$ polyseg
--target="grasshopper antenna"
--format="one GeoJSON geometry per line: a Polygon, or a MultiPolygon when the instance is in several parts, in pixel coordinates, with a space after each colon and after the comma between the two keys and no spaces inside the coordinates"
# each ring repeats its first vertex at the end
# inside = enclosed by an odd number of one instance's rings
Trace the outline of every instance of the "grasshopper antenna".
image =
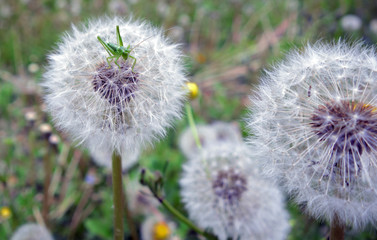
{"type": "MultiPolygon", "coordinates": [[[[153,35],[148,37],[137,44],[130,50],[130,53],[137,47],[142,43],[155,36],[157,35],[155,34],[153,35]]],[[[168,29],[163,31],[163,33],[165,33],[170,30],[174,28],[175,28],[177,27],[172,27],[168,29]]]]}

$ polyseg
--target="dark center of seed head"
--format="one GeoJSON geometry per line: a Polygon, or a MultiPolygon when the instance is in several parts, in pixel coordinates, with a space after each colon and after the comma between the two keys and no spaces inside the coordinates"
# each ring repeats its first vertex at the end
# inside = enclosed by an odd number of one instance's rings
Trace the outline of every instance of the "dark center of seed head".
{"type": "Polygon", "coordinates": [[[243,193],[243,192],[247,190],[247,182],[245,177],[240,173],[232,169],[228,170],[220,170],[217,174],[216,178],[212,181],[212,188],[216,196],[217,196],[229,203],[231,205],[239,201],[243,193]]]}
{"type": "Polygon", "coordinates": [[[332,158],[334,163],[329,165],[330,170],[332,168],[334,173],[348,177],[357,176],[361,171],[362,166],[360,157],[364,152],[371,153],[377,146],[377,109],[373,106],[368,105],[361,102],[343,101],[338,102],[332,101],[320,106],[312,113],[310,125],[320,141],[327,141],[331,154],[329,161],[332,158]]]}
{"type": "Polygon", "coordinates": [[[93,82],[92,82],[94,90],[99,93],[102,98],[107,100],[110,104],[116,106],[121,109],[125,102],[129,102],[133,96],[137,88],[138,78],[138,74],[133,72],[130,65],[122,61],[118,61],[119,67],[112,62],[111,67],[106,63],[101,64],[97,69],[96,73],[93,78],[93,82]]]}

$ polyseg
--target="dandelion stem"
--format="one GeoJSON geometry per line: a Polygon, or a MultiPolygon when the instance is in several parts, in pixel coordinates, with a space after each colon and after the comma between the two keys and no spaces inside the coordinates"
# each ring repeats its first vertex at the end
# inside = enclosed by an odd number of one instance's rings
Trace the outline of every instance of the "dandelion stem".
{"type": "Polygon", "coordinates": [[[330,240],[344,240],[344,226],[340,223],[339,218],[336,214],[335,214],[334,218],[331,223],[330,232],[330,240]]]}
{"type": "Polygon", "coordinates": [[[114,212],[114,240],[123,240],[124,238],[123,211],[124,207],[123,202],[123,193],[122,178],[122,174],[121,157],[115,152],[114,151],[112,158],[112,168],[113,190],[114,212]]]}
{"type": "Polygon", "coordinates": [[[189,124],[195,140],[196,144],[199,149],[203,148],[202,147],[198,133],[193,116],[192,111],[191,105],[188,103],[186,103],[185,108],[186,106],[186,111],[188,118],[189,124]]]}

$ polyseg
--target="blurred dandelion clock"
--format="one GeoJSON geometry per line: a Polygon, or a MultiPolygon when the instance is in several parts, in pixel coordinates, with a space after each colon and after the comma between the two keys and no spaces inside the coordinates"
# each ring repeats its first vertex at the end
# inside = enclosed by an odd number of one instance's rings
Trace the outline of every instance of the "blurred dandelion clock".
{"type": "Polygon", "coordinates": [[[10,240],[53,240],[53,238],[49,231],[43,226],[39,225],[35,223],[28,223],[19,227],[12,236],[10,240]]]}
{"type": "MultiPolygon", "coordinates": [[[[230,123],[218,121],[208,125],[197,125],[198,136],[203,149],[211,145],[222,144],[226,142],[234,143],[239,142],[239,143],[243,142],[240,127],[235,123],[230,123]]],[[[197,145],[193,134],[191,128],[187,128],[181,135],[179,139],[179,146],[181,150],[187,158],[191,158],[198,154],[200,150],[197,145]]]]}
{"type": "Polygon", "coordinates": [[[308,45],[301,51],[291,52],[282,63],[278,64],[262,78],[262,83],[251,99],[252,103],[248,126],[253,136],[250,141],[266,172],[272,177],[279,178],[288,191],[294,195],[297,202],[305,205],[308,212],[315,217],[325,219],[354,227],[362,227],[377,220],[377,103],[377,61],[375,49],[366,47],[359,43],[349,45],[340,41],[336,43],[328,44],[319,42],[313,45],[308,45]]]}
{"type": "Polygon", "coordinates": [[[262,178],[258,173],[258,169],[252,164],[247,147],[241,143],[234,144],[228,143],[210,147],[203,149],[202,153],[196,157],[191,159],[183,165],[183,175],[180,181],[182,198],[191,219],[197,223],[201,228],[211,230],[220,240],[231,239],[238,239],[242,240],[251,239],[269,239],[274,240],[285,239],[289,230],[288,215],[284,208],[283,197],[280,191],[271,184],[262,178]]]}
{"type": "Polygon", "coordinates": [[[87,27],[80,30],[74,26],[71,32],[66,34],[54,53],[49,55],[49,63],[47,71],[44,75],[45,100],[48,108],[57,126],[64,131],[68,132],[76,141],[89,145],[93,149],[109,149],[117,150],[120,155],[124,152],[139,151],[139,147],[163,136],[174,119],[180,116],[180,111],[186,94],[185,85],[186,79],[183,68],[181,53],[176,45],[172,44],[163,36],[163,32],[145,22],[133,21],[126,21],[120,18],[103,18],[99,20],[89,22],[87,27]],[[116,64],[112,60],[110,66],[105,59],[110,55],[97,39],[98,35],[106,43],[117,43],[116,26],[118,26],[125,47],[130,46],[132,50],[130,56],[134,57],[137,61],[133,69],[134,58],[129,57],[126,61],[121,57],[116,64]],[[92,138],[102,140],[96,141],[87,141],[92,138]]]}

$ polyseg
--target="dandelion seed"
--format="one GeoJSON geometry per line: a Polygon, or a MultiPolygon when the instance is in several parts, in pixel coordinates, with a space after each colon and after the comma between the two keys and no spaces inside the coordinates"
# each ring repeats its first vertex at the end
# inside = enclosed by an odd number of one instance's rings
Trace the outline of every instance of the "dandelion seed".
{"type": "Polygon", "coordinates": [[[36,112],[32,111],[29,111],[25,113],[25,118],[30,125],[33,125],[37,118],[37,116],[36,112]]]}
{"type": "Polygon", "coordinates": [[[127,21],[120,18],[104,18],[91,22],[81,30],[73,26],[72,32],[66,34],[54,53],[50,54],[48,70],[44,75],[45,101],[54,121],[58,128],[69,133],[75,141],[83,143],[91,149],[102,150],[115,150],[121,155],[139,151],[141,147],[165,135],[166,128],[170,126],[173,120],[180,116],[181,108],[187,93],[184,87],[186,81],[180,52],[176,45],[170,44],[169,40],[162,36],[162,31],[151,26],[147,22],[127,21]],[[115,28],[119,25],[121,36],[125,45],[135,46],[142,43],[132,50],[132,55],[138,60],[133,72],[130,63],[122,59],[118,59],[119,67],[112,63],[110,69],[106,62],[108,54],[96,37],[100,36],[106,42],[117,43],[115,28]]]}
{"type": "Polygon", "coordinates": [[[44,139],[48,140],[52,133],[52,128],[50,124],[46,123],[42,123],[39,127],[39,130],[41,135],[44,139]]]}
{"type": "Polygon", "coordinates": [[[35,63],[32,63],[28,65],[28,71],[31,73],[35,73],[39,71],[39,65],[35,63]]]}
{"type": "Polygon", "coordinates": [[[361,18],[356,15],[349,14],[344,16],[340,20],[342,28],[346,31],[350,31],[350,32],[359,30],[362,26],[362,22],[361,18]]]}
{"type": "Polygon", "coordinates": [[[242,240],[251,239],[285,239],[289,230],[288,215],[284,209],[283,198],[280,191],[258,174],[258,169],[252,164],[247,147],[241,143],[233,144],[229,142],[225,144],[221,144],[203,149],[201,154],[191,159],[183,165],[183,175],[180,181],[182,198],[191,219],[197,223],[199,227],[212,231],[220,240],[231,239],[238,239],[242,240]],[[271,226],[275,227],[271,232],[271,226]]]}
{"type": "Polygon", "coordinates": [[[375,50],[358,43],[350,45],[340,41],[332,44],[318,43],[308,46],[300,52],[291,52],[283,62],[277,65],[262,78],[262,84],[251,99],[252,103],[248,126],[253,136],[249,140],[266,173],[281,182],[288,191],[295,196],[295,200],[300,204],[306,205],[306,209],[312,216],[332,221],[337,217],[341,224],[359,228],[377,220],[377,148],[377,71],[377,60],[375,50]],[[311,86],[311,97],[307,92],[311,86]]]}

